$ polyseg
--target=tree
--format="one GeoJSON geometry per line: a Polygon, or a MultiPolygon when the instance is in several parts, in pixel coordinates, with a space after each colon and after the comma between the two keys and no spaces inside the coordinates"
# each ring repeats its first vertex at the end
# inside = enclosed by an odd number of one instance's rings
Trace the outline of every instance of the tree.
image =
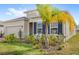
{"type": "Polygon", "coordinates": [[[45,29],[46,27],[45,32],[45,47],[48,48],[48,44],[49,46],[48,41],[48,25],[50,22],[52,18],[52,7],[50,5],[44,4],[46,5],[39,4],[35,5],[37,6],[37,10],[39,13],[41,17],[44,24],[45,24],[45,29]]]}
{"type": "Polygon", "coordinates": [[[51,5],[45,4],[41,5],[43,4],[37,4],[36,7],[37,5],[37,10],[39,13],[41,17],[44,24],[45,24],[45,29],[46,27],[45,32],[45,47],[48,48],[49,47],[48,38],[48,25],[56,20],[52,17],[60,12],[59,11],[57,8],[51,7],[51,5]]]}
{"type": "Polygon", "coordinates": [[[72,33],[76,24],[72,16],[66,11],[61,11],[59,12],[52,17],[52,19],[55,19],[54,22],[57,22],[66,23],[68,20],[69,24],[70,30],[72,33]]]}

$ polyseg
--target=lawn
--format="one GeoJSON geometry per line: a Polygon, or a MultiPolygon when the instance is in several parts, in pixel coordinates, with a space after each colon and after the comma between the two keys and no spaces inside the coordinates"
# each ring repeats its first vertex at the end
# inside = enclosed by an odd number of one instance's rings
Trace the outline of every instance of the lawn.
{"type": "Polygon", "coordinates": [[[52,51],[54,50],[46,51],[47,50],[43,51],[40,49],[35,49],[34,50],[33,45],[24,43],[0,43],[0,55],[41,55],[39,54],[43,55],[46,54],[51,55],[49,54],[56,55],[74,55],[75,53],[75,55],[79,54],[79,33],[76,34],[78,35],[76,35],[63,44],[65,47],[61,50],[60,50],[52,51]]]}
{"type": "Polygon", "coordinates": [[[19,43],[0,43],[0,55],[17,55],[30,54],[30,55],[35,54],[43,54],[43,52],[39,49],[34,49],[32,45],[31,44],[19,43]]]}
{"type": "Polygon", "coordinates": [[[67,42],[69,46],[70,47],[65,49],[69,49],[67,50],[68,52],[65,54],[78,54],[79,56],[79,33],[78,33],[67,42]],[[68,50],[69,50],[70,51],[68,51],[68,50]]]}

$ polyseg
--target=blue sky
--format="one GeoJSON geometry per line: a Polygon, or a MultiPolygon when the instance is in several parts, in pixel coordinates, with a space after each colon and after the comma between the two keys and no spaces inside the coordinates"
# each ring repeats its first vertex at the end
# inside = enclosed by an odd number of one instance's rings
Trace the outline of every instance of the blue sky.
{"type": "MultiPolygon", "coordinates": [[[[33,4],[0,4],[0,21],[4,20],[2,21],[12,19],[19,17],[26,16],[23,12],[29,10],[37,9],[35,8],[37,7],[33,4]]],[[[61,10],[65,10],[69,12],[74,18],[77,24],[79,24],[79,4],[55,4],[51,5],[53,6],[60,9],[61,10]]]]}

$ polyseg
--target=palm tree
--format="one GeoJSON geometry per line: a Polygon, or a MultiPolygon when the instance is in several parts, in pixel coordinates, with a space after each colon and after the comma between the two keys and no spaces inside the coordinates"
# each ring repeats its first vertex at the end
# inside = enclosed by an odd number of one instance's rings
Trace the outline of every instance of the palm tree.
{"type": "Polygon", "coordinates": [[[45,47],[48,48],[49,47],[48,38],[48,25],[56,20],[54,19],[55,17],[54,16],[58,14],[60,11],[56,8],[49,6],[51,5],[45,4],[46,5],[37,4],[36,7],[37,5],[37,10],[39,13],[41,17],[43,22],[45,25],[46,30],[45,31],[45,40],[46,38],[45,43],[45,47]],[[53,19],[53,17],[54,17],[54,18],[53,19]]]}
{"type": "Polygon", "coordinates": [[[46,5],[37,4],[36,7],[37,5],[37,10],[39,13],[41,17],[44,24],[45,24],[45,29],[46,27],[45,32],[45,47],[48,48],[48,44],[49,46],[48,41],[48,26],[52,18],[52,7],[50,5],[44,4],[46,5]]]}
{"type": "Polygon", "coordinates": [[[58,22],[65,23],[68,21],[69,23],[70,31],[73,31],[76,24],[73,18],[68,12],[64,11],[60,11],[60,12],[53,16],[52,19],[55,19],[54,22],[58,22]]]}

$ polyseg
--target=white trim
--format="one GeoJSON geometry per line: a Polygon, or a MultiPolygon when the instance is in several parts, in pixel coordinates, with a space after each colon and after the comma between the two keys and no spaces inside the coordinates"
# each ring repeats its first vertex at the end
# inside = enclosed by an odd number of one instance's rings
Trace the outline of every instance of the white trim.
{"type": "MultiPolygon", "coordinates": [[[[35,22],[37,23],[36,28],[36,34],[40,34],[38,32],[38,23],[41,23],[42,25],[42,22],[35,22]]],[[[43,28],[43,27],[42,26],[42,28],[43,28]]],[[[43,31],[43,30],[42,29],[42,31],[43,31]]],[[[41,34],[42,34],[42,33],[41,32],[41,34]]]]}

